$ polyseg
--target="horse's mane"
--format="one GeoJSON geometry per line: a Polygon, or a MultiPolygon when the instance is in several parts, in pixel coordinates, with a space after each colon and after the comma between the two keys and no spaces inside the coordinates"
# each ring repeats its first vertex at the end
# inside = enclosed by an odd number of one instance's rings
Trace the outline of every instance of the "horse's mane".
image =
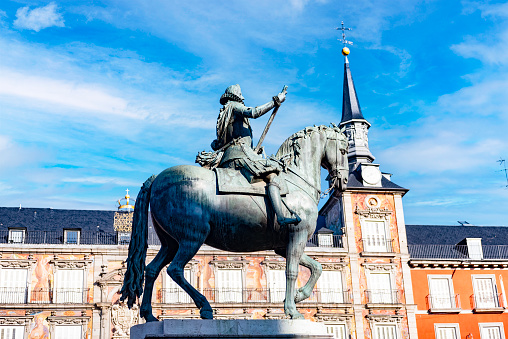
{"type": "Polygon", "coordinates": [[[343,133],[334,123],[331,127],[323,125],[317,126],[307,127],[293,134],[284,141],[279,148],[275,156],[279,159],[284,158],[284,161],[288,164],[294,163],[293,164],[297,165],[298,160],[300,153],[301,146],[299,142],[300,139],[304,139],[310,137],[313,133],[320,132],[318,133],[330,131],[337,133],[343,133]]]}

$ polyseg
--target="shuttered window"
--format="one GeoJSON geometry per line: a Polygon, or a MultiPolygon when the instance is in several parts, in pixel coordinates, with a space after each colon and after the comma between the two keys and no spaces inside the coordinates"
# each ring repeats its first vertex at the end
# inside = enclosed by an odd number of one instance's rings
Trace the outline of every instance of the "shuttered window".
{"type": "Polygon", "coordinates": [[[374,338],[377,339],[397,339],[396,329],[396,325],[383,325],[379,324],[381,325],[374,325],[374,338]]]}
{"type": "Polygon", "coordinates": [[[56,303],[83,303],[84,299],[84,270],[74,269],[58,269],[55,280],[56,290],[56,303]]]}
{"type": "Polygon", "coordinates": [[[504,339],[504,333],[503,324],[501,323],[481,323],[479,324],[480,328],[480,335],[481,339],[504,339]]]}
{"type": "Polygon", "coordinates": [[[346,325],[344,324],[325,324],[327,331],[328,334],[332,334],[334,339],[347,339],[350,338],[346,336],[346,325]]]}
{"type": "Polygon", "coordinates": [[[0,326],[0,339],[23,339],[24,335],[24,327],[22,326],[0,326]]]}
{"type": "Polygon", "coordinates": [[[55,339],[82,339],[82,327],[79,325],[59,325],[55,326],[55,339]]]}
{"type": "Polygon", "coordinates": [[[459,332],[459,325],[457,324],[436,324],[435,327],[435,335],[436,339],[460,339],[459,332]]]}
{"type": "MultiPolygon", "coordinates": [[[[190,303],[191,299],[189,295],[168,275],[165,278],[165,290],[164,297],[165,295],[164,303],[190,303]]],[[[191,284],[191,269],[184,269],[184,278],[191,284]]]]}
{"type": "Polygon", "coordinates": [[[0,271],[0,303],[18,303],[22,304],[26,303],[27,299],[27,278],[28,270],[24,269],[2,268],[0,271]]]}
{"type": "Polygon", "coordinates": [[[496,290],[494,278],[490,277],[473,277],[474,287],[475,308],[494,308],[499,307],[499,303],[496,290]]]}
{"type": "Polygon", "coordinates": [[[344,301],[342,287],[342,272],[338,271],[330,271],[326,270],[328,271],[323,271],[318,281],[319,293],[321,298],[321,302],[326,303],[343,303],[344,301]]]}
{"type": "Polygon", "coordinates": [[[276,303],[280,303],[284,301],[285,297],[286,278],[285,274],[285,270],[281,270],[269,269],[269,280],[270,298],[271,302],[276,303]]]}
{"type": "Polygon", "coordinates": [[[231,270],[225,269],[219,269],[215,281],[216,287],[216,299],[220,302],[235,302],[237,303],[242,302],[242,270],[236,269],[231,270]]]}
{"type": "Polygon", "coordinates": [[[388,252],[388,240],[386,226],[384,221],[365,221],[364,226],[362,230],[362,234],[364,247],[364,251],[369,252],[388,252]]]}
{"type": "Polygon", "coordinates": [[[379,303],[390,304],[394,302],[394,297],[393,293],[391,286],[391,274],[389,273],[373,272],[369,274],[369,282],[370,298],[369,302],[374,303],[379,303]]]}
{"type": "Polygon", "coordinates": [[[429,288],[430,292],[429,299],[431,308],[440,309],[448,309],[455,308],[455,302],[454,297],[452,293],[453,290],[451,285],[452,283],[451,279],[446,277],[429,277],[429,288]]]}

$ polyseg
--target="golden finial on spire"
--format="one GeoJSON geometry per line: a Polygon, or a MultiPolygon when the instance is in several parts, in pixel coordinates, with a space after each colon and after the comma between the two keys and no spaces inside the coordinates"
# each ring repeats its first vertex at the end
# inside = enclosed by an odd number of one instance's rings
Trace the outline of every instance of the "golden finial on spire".
{"type": "MultiPolygon", "coordinates": [[[[130,200],[129,189],[126,189],[126,194],[124,198],[118,200],[118,210],[121,211],[125,211],[129,212],[134,209],[134,205],[132,205],[130,204],[130,200]],[[122,200],[124,200],[124,203],[122,203],[122,200]]],[[[133,201],[135,201],[134,198],[133,201]]]]}

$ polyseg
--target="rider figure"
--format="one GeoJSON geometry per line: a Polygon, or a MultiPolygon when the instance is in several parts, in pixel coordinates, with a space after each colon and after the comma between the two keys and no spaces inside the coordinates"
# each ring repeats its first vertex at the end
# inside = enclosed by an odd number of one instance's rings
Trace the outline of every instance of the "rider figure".
{"type": "Polygon", "coordinates": [[[270,159],[265,159],[254,151],[252,147],[252,130],[249,122],[249,118],[255,119],[265,114],[285,101],[285,93],[284,91],[273,97],[273,100],[263,105],[256,107],[246,107],[244,104],[240,86],[238,84],[229,86],[221,97],[220,102],[223,106],[221,109],[217,122],[217,139],[213,141],[211,146],[216,151],[223,148],[224,153],[220,162],[219,167],[239,169],[250,182],[254,179],[262,179],[267,182],[268,190],[268,194],[277,217],[277,221],[280,226],[299,223],[301,220],[296,214],[294,218],[286,218],[283,213],[279,186],[276,182],[276,178],[282,169],[279,163],[270,159]]]}

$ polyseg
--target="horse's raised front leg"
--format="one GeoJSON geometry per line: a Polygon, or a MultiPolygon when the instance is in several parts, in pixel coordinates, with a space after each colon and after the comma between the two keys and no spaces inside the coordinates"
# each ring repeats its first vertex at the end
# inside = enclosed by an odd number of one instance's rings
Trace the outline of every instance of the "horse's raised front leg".
{"type": "Polygon", "coordinates": [[[151,302],[153,287],[155,281],[163,267],[170,263],[174,256],[178,247],[175,241],[175,246],[168,247],[163,245],[156,256],[145,269],[145,283],[141,306],[140,309],[140,316],[144,318],[147,322],[158,321],[158,319],[153,316],[151,302]]]}
{"type": "Polygon", "coordinates": [[[307,241],[307,232],[305,228],[301,229],[301,224],[297,226],[290,226],[289,239],[286,254],[286,289],[284,307],[285,314],[289,316],[293,319],[302,319],[303,315],[298,312],[295,301],[296,291],[296,282],[298,275],[299,264],[307,241]]]}
{"type": "Polygon", "coordinates": [[[184,277],[184,267],[195,255],[203,243],[206,236],[205,234],[203,239],[186,239],[179,242],[180,246],[173,260],[167,270],[168,273],[171,277],[182,289],[186,291],[193,300],[195,304],[200,310],[200,316],[204,319],[213,319],[213,311],[205,296],[198,292],[184,277]]]}
{"type": "MultiPolygon", "coordinates": [[[[303,253],[299,264],[305,267],[309,268],[311,274],[308,280],[304,286],[300,288],[296,291],[295,300],[296,303],[300,302],[310,297],[312,293],[313,289],[317,282],[322,272],[322,267],[320,263],[314,260],[304,253],[303,253]]],[[[286,249],[278,249],[274,251],[283,257],[286,257],[286,249]]]]}

